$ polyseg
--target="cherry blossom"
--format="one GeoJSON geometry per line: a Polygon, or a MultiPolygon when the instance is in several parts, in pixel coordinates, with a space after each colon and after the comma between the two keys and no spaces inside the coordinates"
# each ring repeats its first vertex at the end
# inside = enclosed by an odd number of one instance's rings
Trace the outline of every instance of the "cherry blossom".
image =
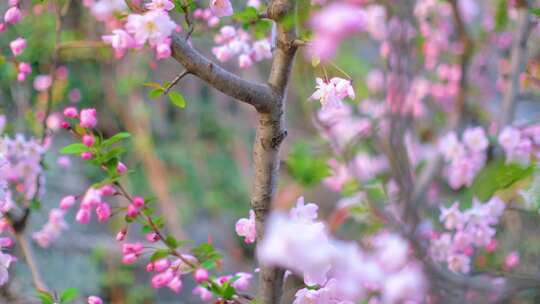
{"type": "Polygon", "coordinates": [[[240,236],[245,238],[245,242],[249,244],[255,242],[256,234],[255,212],[252,210],[250,210],[248,219],[244,218],[241,219],[237,221],[235,229],[236,229],[236,233],[240,236]]]}

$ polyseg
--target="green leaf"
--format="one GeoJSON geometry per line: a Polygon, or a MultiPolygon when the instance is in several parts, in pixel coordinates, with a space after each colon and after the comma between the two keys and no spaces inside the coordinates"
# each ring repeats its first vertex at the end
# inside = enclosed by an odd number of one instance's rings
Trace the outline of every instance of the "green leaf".
{"type": "Polygon", "coordinates": [[[78,297],[78,289],[74,288],[68,288],[61,293],[60,298],[61,303],[66,303],[70,302],[74,300],[78,297]]]}
{"type": "Polygon", "coordinates": [[[33,211],[37,211],[41,209],[41,203],[38,199],[34,198],[33,198],[30,203],[30,207],[33,211]]]}
{"type": "Polygon", "coordinates": [[[64,147],[60,150],[61,155],[62,154],[80,154],[80,153],[89,151],[89,148],[85,145],[81,143],[75,143],[64,147]]]}
{"type": "Polygon", "coordinates": [[[241,23],[247,24],[252,23],[258,20],[258,13],[256,9],[252,7],[247,7],[244,11],[240,11],[234,14],[232,18],[236,21],[243,22],[241,23]]]}
{"type": "Polygon", "coordinates": [[[154,99],[155,99],[163,95],[165,91],[163,88],[158,88],[160,89],[155,89],[151,90],[148,94],[149,98],[154,99]]]}
{"type": "Polygon", "coordinates": [[[377,181],[373,181],[365,185],[364,188],[368,198],[370,201],[376,204],[384,204],[388,200],[384,187],[381,182],[377,181]]]}
{"type": "Polygon", "coordinates": [[[170,235],[169,235],[165,238],[164,242],[171,248],[175,249],[179,246],[178,245],[177,241],[174,236],[170,235]]]}
{"type": "Polygon", "coordinates": [[[153,262],[164,258],[168,256],[169,256],[170,252],[169,249],[159,249],[155,251],[150,258],[151,261],[153,262]]]}
{"type": "Polygon", "coordinates": [[[227,284],[223,286],[222,293],[222,297],[227,300],[233,299],[232,298],[236,293],[236,292],[235,288],[234,288],[228,284],[227,284]]]}
{"type": "Polygon", "coordinates": [[[530,13],[536,16],[540,17],[540,8],[531,8],[530,11],[530,13]]]}
{"type": "Polygon", "coordinates": [[[498,0],[496,9],[495,18],[495,30],[498,32],[505,28],[508,22],[508,5],[507,0],[498,0]]]}
{"type": "Polygon", "coordinates": [[[508,188],[509,187],[516,182],[531,175],[534,171],[534,166],[521,166],[517,164],[507,164],[502,160],[496,160],[486,166],[477,176],[472,184],[465,193],[465,197],[462,201],[463,207],[467,207],[471,205],[474,197],[478,198],[482,202],[491,198],[496,191],[508,188]]]}
{"type": "Polygon", "coordinates": [[[154,82],[146,82],[148,83],[143,83],[143,86],[150,87],[156,89],[163,89],[163,86],[161,84],[154,82]]]}
{"type": "Polygon", "coordinates": [[[104,141],[102,145],[105,147],[107,147],[117,142],[131,137],[131,134],[128,132],[121,132],[114,135],[108,139],[104,141]]]}
{"type": "Polygon", "coordinates": [[[178,92],[174,91],[173,91],[169,93],[168,96],[171,102],[176,106],[180,108],[185,108],[186,104],[186,102],[183,96],[183,95],[178,92]]]}
{"type": "Polygon", "coordinates": [[[191,249],[192,254],[202,263],[203,267],[208,268],[213,268],[214,265],[216,261],[220,259],[221,257],[220,253],[216,251],[213,245],[207,243],[203,243],[191,249]]]}
{"type": "Polygon", "coordinates": [[[54,300],[53,295],[47,292],[38,290],[37,293],[37,297],[41,302],[43,304],[54,304],[54,300]]]}
{"type": "Polygon", "coordinates": [[[304,186],[312,186],[317,185],[326,177],[330,175],[330,169],[327,164],[326,158],[321,156],[316,155],[312,152],[313,150],[306,142],[296,142],[293,146],[286,162],[288,171],[297,182],[304,186]]]}

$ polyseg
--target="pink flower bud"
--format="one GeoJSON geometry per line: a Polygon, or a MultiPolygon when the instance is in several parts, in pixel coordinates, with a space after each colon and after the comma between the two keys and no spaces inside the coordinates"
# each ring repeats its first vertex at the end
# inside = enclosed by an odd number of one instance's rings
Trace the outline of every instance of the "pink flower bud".
{"type": "Polygon", "coordinates": [[[152,242],[157,242],[155,241],[159,240],[159,236],[155,233],[154,232],[146,234],[146,237],[147,241],[152,242]]]}
{"type": "Polygon", "coordinates": [[[116,236],[116,240],[119,241],[119,242],[124,240],[127,234],[127,230],[128,229],[124,228],[118,232],[116,236]]]}
{"type": "Polygon", "coordinates": [[[135,254],[133,253],[129,253],[125,255],[124,255],[122,259],[122,263],[127,264],[132,264],[136,262],[138,258],[139,257],[135,254]]]}
{"type": "Polygon", "coordinates": [[[18,82],[22,82],[26,80],[26,74],[22,73],[18,73],[17,76],[17,80],[18,82]]]}
{"type": "Polygon", "coordinates": [[[26,41],[24,38],[20,37],[10,42],[10,48],[14,56],[18,56],[22,54],[25,49],[27,45],[26,41]]]}
{"type": "Polygon", "coordinates": [[[76,118],[78,114],[77,109],[74,107],[66,107],[63,112],[63,115],[69,118],[76,118]]]}
{"type": "Polygon", "coordinates": [[[158,272],[161,272],[167,269],[171,264],[169,260],[165,258],[164,259],[160,259],[154,262],[154,270],[158,272]]]}
{"type": "Polygon", "coordinates": [[[96,296],[91,296],[86,300],[88,300],[88,304],[103,304],[103,303],[102,299],[96,296]]]}
{"type": "Polygon", "coordinates": [[[74,204],[76,200],[75,196],[71,195],[70,195],[62,198],[60,202],[60,208],[65,210],[71,208],[74,204]]]}
{"type": "Polygon", "coordinates": [[[177,276],[176,275],[167,285],[167,287],[173,291],[173,292],[178,293],[181,291],[182,287],[182,283],[181,279],[177,276]]]}
{"type": "Polygon", "coordinates": [[[138,208],[140,208],[144,206],[144,200],[143,198],[139,196],[135,196],[133,199],[133,204],[138,208]]]}
{"type": "Polygon", "coordinates": [[[64,129],[68,129],[70,128],[70,124],[68,122],[64,121],[63,121],[60,123],[60,127],[64,129]]]}
{"type": "Polygon", "coordinates": [[[21,19],[22,15],[20,10],[18,7],[14,6],[13,6],[6,11],[4,15],[4,21],[8,24],[14,24],[18,23],[21,19]]]}
{"type": "Polygon", "coordinates": [[[0,240],[0,247],[8,247],[8,248],[13,246],[14,245],[14,241],[11,238],[7,237],[1,237],[0,240]]]}
{"type": "Polygon", "coordinates": [[[84,160],[88,160],[92,158],[93,156],[94,155],[90,152],[84,152],[82,153],[81,154],[81,158],[84,160]]]}
{"type": "Polygon", "coordinates": [[[243,69],[251,67],[253,63],[251,59],[248,55],[244,54],[243,54],[238,57],[238,61],[239,67],[243,69]]]}
{"type": "Polygon", "coordinates": [[[202,283],[208,280],[209,276],[208,272],[206,269],[202,268],[198,268],[194,273],[194,277],[197,282],[198,283],[202,283]]]}
{"type": "Polygon", "coordinates": [[[90,147],[94,145],[95,141],[95,139],[93,135],[84,135],[82,139],[82,143],[87,146],[90,147]]]}
{"type": "Polygon", "coordinates": [[[520,261],[520,257],[518,252],[516,251],[514,251],[507,255],[505,259],[504,266],[506,270],[510,270],[514,268],[519,265],[520,261]]]}
{"type": "Polygon", "coordinates": [[[25,62],[20,62],[18,66],[18,68],[19,72],[23,73],[28,74],[32,72],[32,69],[30,64],[25,62]]]}
{"type": "Polygon", "coordinates": [[[101,223],[105,222],[111,215],[111,210],[110,206],[106,203],[101,203],[96,209],[96,213],[98,217],[98,221],[101,223]]]}
{"type": "Polygon", "coordinates": [[[18,5],[18,0],[9,0],[8,3],[9,6],[14,6],[18,5]]]}
{"type": "Polygon", "coordinates": [[[53,79],[52,78],[50,75],[38,75],[34,80],[33,85],[34,89],[40,92],[42,92],[46,91],[51,87],[53,79]]]}
{"type": "Polygon", "coordinates": [[[151,262],[147,264],[145,269],[146,269],[147,272],[153,272],[155,269],[154,262],[151,262]]]}
{"type": "Polygon", "coordinates": [[[486,251],[490,253],[494,252],[497,249],[498,245],[497,241],[496,239],[492,239],[486,247],[486,251]]]}
{"type": "Polygon", "coordinates": [[[115,188],[111,185],[104,185],[104,186],[100,188],[101,195],[106,196],[111,196],[115,194],[116,194],[116,192],[115,188]]]}
{"type": "Polygon", "coordinates": [[[157,289],[166,286],[173,278],[174,277],[172,272],[171,271],[168,271],[154,275],[151,281],[151,283],[152,287],[157,289]]]}
{"type": "Polygon", "coordinates": [[[129,203],[127,211],[127,216],[131,218],[133,218],[137,217],[138,213],[139,212],[137,207],[134,205],[129,203]]]}
{"type": "Polygon", "coordinates": [[[120,162],[117,165],[117,173],[122,175],[123,174],[127,172],[127,167],[124,163],[120,162]]]}
{"type": "Polygon", "coordinates": [[[81,127],[86,128],[92,128],[96,126],[97,122],[97,117],[96,109],[92,108],[87,108],[89,109],[85,109],[81,110],[80,115],[80,123],[81,127]]]}
{"type": "Polygon", "coordinates": [[[90,222],[91,216],[90,210],[84,208],[80,208],[82,209],[79,209],[76,215],[76,221],[80,223],[81,224],[87,224],[90,222]]]}
{"type": "Polygon", "coordinates": [[[171,56],[172,52],[169,44],[164,43],[160,43],[162,44],[157,45],[156,50],[156,58],[157,60],[169,58],[171,56]]]}
{"type": "Polygon", "coordinates": [[[0,22],[0,33],[4,31],[5,31],[6,27],[6,24],[2,22],[0,22]]]}

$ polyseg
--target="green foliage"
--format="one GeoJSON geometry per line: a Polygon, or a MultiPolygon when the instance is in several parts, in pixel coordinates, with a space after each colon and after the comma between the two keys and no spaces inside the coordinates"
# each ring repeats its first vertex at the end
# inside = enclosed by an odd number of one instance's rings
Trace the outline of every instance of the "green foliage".
{"type": "Polygon", "coordinates": [[[73,143],[62,148],[60,151],[61,154],[80,154],[84,152],[89,152],[90,150],[90,148],[85,145],[81,143],[73,143]]]}
{"type": "Polygon", "coordinates": [[[508,22],[508,5],[507,0],[498,0],[497,3],[495,18],[495,29],[496,31],[500,31],[505,28],[508,22]]]}
{"type": "Polygon", "coordinates": [[[489,200],[495,193],[495,192],[509,187],[518,181],[530,176],[534,171],[534,166],[521,166],[517,164],[507,164],[502,160],[496,160],[487,165],[477,176],[471,187],[468,188],[462,201],[463,206],[467,208],[472,205],[472,199],[476,197],[481,201],[489,200]]]}
{"type": "Polygon", "coordinates": [[[43,304],[54,304],[54,299],[52,294],[48,292],[38,290],[37,293],[37,297],[41,302],[43,304]]]}
{"type": "Polygon", "coordinates": [[[330,175],[330,168],[328,167],[326,158],[315,154],[311,148],[304,142],[296,142],[293,146],[286,162],[289,171],[292,177],[300,184],[306,186],[313,186],[318,184],[326,177],[330,175]]]}
{"type": "Polygon", "coordinates": [[[159,249],[155,251],[150,258],[150,261],[154,262],[155,261],[162,259],[170,255],[170,253],[171,253],[169,249],[159,249]]]}
{"type": "Polygon", "coordinates": [[[43,304],[64,304],[72,302],[76,299],[78,298],[79,294],[78,289],[74,288],[68,288],[66,289],[60,293],[60,295],[59,299],[55,297],[52,293],[38,290],[37,293],[37,297],[41,302],[43,304]]]}
{"type": "Polygon", "coordinates": [[[191,249],[191,253],[196,257],[203,267],[207,269],[211,269],[215,267],[217,262],[221,259],[221,254],[214,248],[212,244],[203,243],[191,249]]]}
{"type": "Polygon", "coordinates": [[[185,108],[186,104],[186,102],[182,94],[178,92],[174,91],[173,91],[168,94],[168,96],[170,101],[176,106],[180,108],[185,108]]]}
{"type": "Polygon", "coordinates": [[[61,293],[60,298],[60,302],[62,303],[66,303],[70,302],[74,300],[78,297],[78,289],[74,288],[68,288],[61,293]]]}

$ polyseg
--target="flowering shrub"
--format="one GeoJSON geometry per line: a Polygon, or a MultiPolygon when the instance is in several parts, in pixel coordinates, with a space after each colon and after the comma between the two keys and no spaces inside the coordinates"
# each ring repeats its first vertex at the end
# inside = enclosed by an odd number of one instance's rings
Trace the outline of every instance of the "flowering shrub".
{"type": "MultiPolygon", "coordinates": [[[[107,267],[119,275],[105,284],[134,284],[121,269],[139,270],[145,286],[214,303],[444,303],[458,299],[472,303],[519,301],[533,303],[538,296],[539,277],[534,268],[535,247],[518,231],[529,224],[528,218],[538,216],[540,123],[523,101],[537,99],[540,71],[533,46],[539,38],[537,21],[540,1],[471,0],[312,1],[308,4],[287,0],[232,2],[228,0],[191,1],[187,0],[9,0],[1,4],[0,41],[0,97],[7,100],[0,110],[0,282],[9,296],[14,264],[27,264],[39,302],[46,304],[82,301],[92,304],[145,301],[103,290],[96,296],[72,287],[62,290],[42,278],[42,269],[32,251],[34,242],[38,250],[54,252],[64,238],[83,224],[113,230],[112,247],[117,256],[108,258],[107,267]],[[249,204],[230,180],[200,186],[192,169],[184,171],[180,182],[220,200],[217,188],[222,186],[240,202],[245,216],[232,225],[225,213],[213,207],[229,228],[214,230],[206,242],[187,235],[176,222],[178,206],[169,204],[168,171],[182,171],[159,160],[168,157],[168,148],[153,156],[154,132],[167,137],[179,134],[168,129],[164,116],[177,118],[188,136],[176,138],[206,141],[204,148],[183,144],[183,148],[202,154],[219,147],[234,155],[238,165],[247,159],[239,142],[225,144],[231,132],[220,130],[222,117],[201,116],[196,133],[187,114],[174,114],[158,100],[165,95],[175,108],[183,109],[196,103],[188,88],[184,97],[179,88],[190,75],[256,111],[256,119],[231,119],[254,130],[252,170],[243,170],[253,184],[249,204]],[[53,190],[47,181],[53,156],[60,173],[77,167],[79,176],[87,176],[83,191],[69,189],[68,175],[51,176],[63,185],[53,190]],[[287,157],[279,152],[288,134],[284,121],[289,120],[307,140],[296,140],[287,157]],[[172,69],[175,60],[184,68],[170,82],[144,81],[172,69]],[[234,258],[247,253],[255,258],[256,267],[231,270],[234,258]],[[288,118],[289,108],[310,115],[312,120],[288,118]],[[33,214],[42,215],[38,229],[28,223],[33,214]],[[53,192],[62,197],[52,205],[44,194],[53,192]],[[151,186],[156,198],[151,197],[135,178],[151,186]],[[141,103],[143,88],[156,103],[141,103]],[[234,59],[242,74],[229,71],[229,62],[234,59]],[[237,235],[222,242],[213,239],[234,231],[237,235]],[[268,80],[262,83],[257,73],[268,68],[268,80]],[[144,172],[133,161],[134,155],[140,158],[144,172]],[[104,78],[88,78],[100,72],[104,78]],[[148,113],[161,117],[150,121],[148,113]]],[[[232,170],[220,151],[220,161],[208,160],[212,175],[232,170]]],[[[220,107],[220,116],[234,107],[220,107]]],[[[184,162],[188,155],[177,151],[184,162]]]]}

